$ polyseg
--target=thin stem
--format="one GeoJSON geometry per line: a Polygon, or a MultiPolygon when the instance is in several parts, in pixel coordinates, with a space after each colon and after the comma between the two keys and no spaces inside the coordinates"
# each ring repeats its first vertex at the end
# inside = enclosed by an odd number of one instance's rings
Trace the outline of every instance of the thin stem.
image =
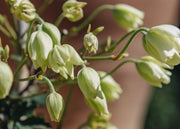
{"type": "Polygon", "coordinates": [[[47,8],[50,3],[49,0],[47,0],[44,2],[43,3],[38,10],[37,13],[40,14],[47,8]]]}
{"type": "Polygon", "coordinates": [[[58,126],[57,129],[61,129],[65,120],[65,119],[69,105],[72,95],[73,91],[75,86],[73,85],[71,85],[68,93],[65,105],[64,111],[62,116],[61,121],[60,121],[58,126]]]}
{"type": "Polygon", "coordinates": [[[102,79],[109,75],[111,75],[113,73],[123,65],[126,63],[131,62],[135,63],[137,61],[134,59],[129,59],[125,60],[119,64],[113,69],[104,76],[100,79],[102,79]]]}
{"type": "Polygon", "coordinates": [[[81,24],[76,28],[71,31],[68,35],[64,36],[64,39],[62,40],[65,40],[70,36],[76,33],[77,33],[87,26],[97,15],[98,14],[102,11],[105,10],[113,10],[114,8],[114,6],[112,5],[103,5],[99,7],[84,21],[83,22],[82,24],[81,24]]]}
{"type": "Polygon", "coordinates": [[[61,13],[57,19],[55,23],[56,26],[58,27],[61,22],[64,18],[64,13],[61,13]]]}
{"type": "Polygon", "coordinates": [[[19,79],[15,79],[15,81],[27,81],[32,80],[37,78],[37,75],[34,75],[30,76],[26,78],[19,79]]]}
{"type": "Polygon", "coordinates": [[[119,58],[126,50],[134,38],[138,33],[143,31],[147,32],[148,30],[148,28],[141,28],[136,30],[128,41],[124,48],[120,51],[118,55],[114,58],[115,60],[119,58]]]}
{"type": "Polygon", "coordinates": [[[0,26],[0,31],[7,37],[11,39],[11,36],[9,32],[1,25],[0,26]]]}
{"type": "Polygon", "coordinates": [[[88,57],[83,57],[83,59],[88,60],[113,60],[113,56],[100,56],[90,57],[86,56],[88,57]]]}
{"type": "Polygon", "coordinates": [[[43,80],[45,80],[47,83],[50,89],[51,94],[52,93],[56,91],[55,90],[54,87],[52,83],[47,77],[43,76],[41,76],[43,80]]]}
{"type": "Polygon", "coordinates": [[[17,67],[16,72],[15,70],[14,78],[16,78],[21,69],[24,65],[26,63],[27,59],[28,58],[24,57],[21,59],[21,61],[17,67]]]}

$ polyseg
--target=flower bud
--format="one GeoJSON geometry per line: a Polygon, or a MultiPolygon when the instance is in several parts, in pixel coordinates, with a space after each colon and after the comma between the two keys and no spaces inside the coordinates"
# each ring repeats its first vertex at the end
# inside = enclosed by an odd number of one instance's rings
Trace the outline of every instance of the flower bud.
{"type": "Polygon", "coordinates": [[[105,116],[105,118],[108,114],[109,116],[109,113],[106,99],[103,92],[101,92],[102,94],[102,98],[97,97],[93,98],[86,98],[86,97],[85,95],[85,100],[88,106],[97,114],[101,116],[105,116]]]}
{"type": "Polygon", "coordinates": [[[118,24],[124,28],[125,29],[129,31],[133,29],[139,28],[137,27],[143,24],[142,18],[143,20],[144,16],[144,13],[141,11],[131,6],[124,4],[118,4],[114,6],[113,13],[114,17],[118,24]]]}
{"type": "Polygon", "coordinates": [[[75,22],[79,20],[83,17],[83,12],[82,8],[88,3],[83,2],[79,2],[75,0],[70,0],[66,1],[63,5],[62,10],[63,8],[64,17],[65,17],[72,22],[75,22]]]}
{"type": "Polygon", "coordinates": [[[51,93],[47,96],[46,101],[46,106],[49,114],[52,121],[59,122],[63,113],[64,105],[64,101],[61,95],[56,92],[52,92],[54,93],[51,93]]]}
{"type": "MultiPolygon", "coordinates": [[[[112,77],[112,76],[109,75],[105,77],[106,78],[101,79],[101,86],[103,93],[104,93],[107,100],[108,101],[112,101],[118,99],[120,94],[122,93],[122,90],[120,86],[112,77]]],[[[102,77],[106,75],[106,73],[102,71],[98,71],[99,76],[102,77]]]]}
{"type": "Polygon", "coordinates": [[[154,58],[149,56],[145,56],[147,57],[142,57],[141,59],[136,62],[136,66],[137,70],[143,79],[147,81],[150,84],[154,86],[156,86],[161,88],[162,87],[162,83],[167,84],[170,82],[170,78],[171,72],[168,72],[170,71],[166,70],[166,68],[170,68],[169,66],[163,63],[162,63],[154,58]]]}
{"type": "Polygon", "coordinates": [[[13,74],[10,67],[9,66],[9,65],[1,61],[0,62],[0,99],[2,99],[6,97],[8,95],[12,85],[13,79],[13,74]]]}
{"type": "Polygon", "coordinates": [[[98,40],[96,36],[92,33],[91,32],[87,34],[84,36],[84,44],[85,48],[90,52],[88,53],[92,52],[96,53],[96,52],[98,49],[98,40]]]}
{"type": "Polygon", "coordinates": [[[32,33],[29,41],[28,48],[29,55],[34,65],[35,69],[39,68],[40,66],[44,72],[45,71],[47,66],[47,60],[49,52],[52,50],[53,46],[52,40],[51,39],[48,34],[47,34],[44,32],[40,30],[32,33]]]}
{"type": "Polygon", "coordinates": [[[42,27],[42,30],[48,34],[51,38],[53,42],[53,45],[57,45],[56,44],[60,45],[61,35],[59,29],[54,25],[50,23],[46,22],[45,22],[42,27]]]}
{"type": "Polygon", "coordinates": [[[14,1],[14,2],[11,7],[11,11],[13,15],[14,14],[15,15],[17,19],[22,20],[26,22],[29,22],[33,20],[36,16],[36,10],[33,4],[28,0],[18,0],[14,1]]]}
{"type": "Polygon", "coordinates": [[[144,36],[143,45],[147,53],[151,56],[152,56],[158,60],[171,66],[172,68],[174,65],[178,65],[180,62],[180,54],[179,56],[180,50],[180,30],[176,27],[172,25],[161,25],[153,27],[152,27],[146,35],[144,36]]]}
{"type": "Polygon", "coordinates": [[[51,67],[53,71],[59,73],[65,78],[67,79],[68,78],[68,74],[71,78],[72,79],[74,79],[74,66],[72,65],[82,65],[84,63],[78,54],[73,47],[67,44],[63,44],[65,45],[55,45],[53,49],[49,54],[48,59],[48,66],[50,69],[51,67]]]}
{"type": "MultiPolygon", "coordinates": [[[[85,67],[81,69],[78,73],[77,78],[78,84],[83,94],[86,98],[90,98],[94,99],[95,102],[95,99],[95,98],[99,98],[103,99],[104,96],[102,90],[101,91],[100,79],[98,73],[93,69],[89,67],[85,67]]],[[[96,100],[100,100],[98,99],[96,99],[96,100]]]]}

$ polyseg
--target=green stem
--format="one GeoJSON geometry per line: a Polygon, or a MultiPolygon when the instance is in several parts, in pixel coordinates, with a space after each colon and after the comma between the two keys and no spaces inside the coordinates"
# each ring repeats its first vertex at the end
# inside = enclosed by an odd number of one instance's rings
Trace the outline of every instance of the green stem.
{"type": "Polygon", "coordinates": [[[113,10],[114,8],[114,6],[112,5],[103,5],[99,7],[84,21],[83,22],[82,24],[81,24],[76,28],[72,30],[69,34],[69,35],[64,36],[64,39],[62,40],[65,40],[70,36],[76,33],[77,33],[87,26],[97,15],[98,14],[102,11],[105,10],[113,10]]]}
{"type": "Polygon", "coordinates": [[[0,26],[0,30],[4,35],[10,39],[11,39],[11,36],[9,32],[1,25],[0,26]]]}
{"type": "Polygon", "coordinates": [[[52,93],[56,92],[55,91],[54,87],[52,83],[47,77],[43,76],[42,75],[42,79],[46,81],[50,89],[50,92],[52,93]]]}
{"type": "Polygon", "coordinates": [[[83,57],[83,59],[88,60],[112,60],[113,58],[113,56],[96,56],[94,57],[83,57]]]}
{"type": "Polygon", "coordinates": [[[135,63],[137,61],[134,59],[129,59],[125,60],[119,64],[113,69],[104,76],[100,79],[102,79],[109,75],[111,75],[113,73],[123,65],[126,63],[131,62],[135,63]]]}
{"type": "Polygon", "coordinates": [[[34,75],[30,76],[26,78],[19,79],[15,79],[15,81],[27,81],[32,80],[37,78],[37,75],[34,75]]]}
{"type": "Polygon", "coordinates": [[[115,60],[119,58],[126,50],[134,38],[138,33],[144,31],[146,32],[150,29],[146,28],[141,28],[136,30],[128,41],[124,48],[120,51],[118,55],[114,58],[115,60]]]}
{"type": "Polygon", "coordinates": [[[21,59],[21,61],[17,67],[16,72],[15,70],[14,78],[16,79],[17,76],[21,69],[24,65],[26,63],[27,59],[28,58],[24,57],[21,59]]]}
{"type": "Polygon", "coordinates": [[[73,91],[75,86],[73,85],[71,85],[68,93],[65,105],[64,111],[62,116],[61,121],[60,121],[58,126],[57,129],[61,129],[63,124],[64,123],[67,112],[69,105],[72,95],[73,91]]]}
{"type": "Polygon", "coordinates": [[[56,26],[58,27],[61,22],[64,18],[64,13],[61,13],[57,19],[55,23],[56,26]]]}
{"type": "Polygon", "coordinates": [[[40,14],[47,8],[50,3],[48,0],[47,0],[44,2],[43,3],[38,10],[37,13],[40,14]]]}

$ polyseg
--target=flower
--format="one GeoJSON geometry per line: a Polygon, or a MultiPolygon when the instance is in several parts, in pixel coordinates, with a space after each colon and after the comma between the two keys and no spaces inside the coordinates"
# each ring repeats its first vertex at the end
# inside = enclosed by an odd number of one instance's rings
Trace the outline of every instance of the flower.
{"type": "Polygon", "coordinates": [[[64,14],[64,18],[65,17],[69,20],[73,22],[75,22],[79,20],[83,17],[83,12],[82,8],[88,3],[83,2],[79,2],[75,0],[67,0],[63,5],[62,9],[64,14]]]}
{"type": "MultiPolygon", "coordinates": [[[[122,90],[120,86],[112,77],[112,76],[109,75],[105,77],[106,78],[101,79],[101,86],[103,93],[104,93],[107,100],[108,101],[112,101],[118,99],[120,94],[122,93],[122,90]]],[[[101,78],[106,75],[106,73],[102,71],[98,71],[98,73],[101,78]]]]}
{"type": "Polygon", "coordinates": [[[46,106],[49,114],[52,121],[59,122],[63,113],[64,105],[64,101],[61,95],[56,92],[52,92],[54,93],[51,93],[47,96],[46,101],[46,106]]]}
{"type": "Polygon", "coordinates": [[[154,58],[150,56],[147,56],[143,57],[136,62],[136,66],[137,70],[143,79],[147,81],[150,84],[154,86],[160,87],[160,88],[162,87],[162,83],[167,84],[170,82],[170,78],[171,72],[168,72],[170,71],[166,70],[166,68],[170,68],[169,66],[163,63],[162,63],[154,58]]]}
{"type": "Polygon", "coordinates": [[[50,23],[46,22],[44,22],[42,26],[42,28],[43,32],[47,33],[51,38],[53,42],[53,45],[57,45],[56,44],[60,45],[61,35],[59,29],[54,25],[50,23]]]}
{"type": "Polygon", "coordinates": [[[87,34],[84,36],[84,44],[85,48],[89,51],[89,53],[93,51],[95,54],[98,49],[98,40],[96,36],[91,32],[87,34]]]}
{"type": "Polygon", "coordinates": [[[51,51],[53,47],[53,43],[51,39],[48,34],[42,31],[43,30],[40,30],[33,32],[31,35],[28,45],[28,49],[29,55],[34,65],[35,69],[39,68],[40,66],[42,70],[45,71],[47,66],[47,60],[49,52],[51,51]]]}
{"type": "Polygon", "coordinates": [[[36,16],[36,10],[33,4],[28,0],[18,0],[12,1],[13,0],[9,1],[10,3],[14,2],[11,7],[11,12],[18,18],[16,19],[23,20],[26,22],[29,22],[33,20],[36,16]]]}
{"type": "MultiPolygon", "coordinates": [[[[104,96],[102,92],[100,82],[100,78],[97,72],[93,69],[89,67],[83,67],[78,73],[77,78],[78,84],[80,88],[80,89],[85,97],[87,98],[91,98],[94,99],[98,97],[99,98],[103,99],[104,96]]],[[[98,98],[97,100],[99,100],[98,98]]],[[[94,101],[96,101],[95,99],[94,101]]]]}
{"type": "Polygon", "coordinates": [[[104,116],[105,117],[109,116],[109,113],[106,99],[103,92],[101,92],[102,98],[98,97],[92,98],[86,98],[86,95],[85,97],[85,101],[90,108],[97,114],[100,116],[104,116]]]}
{"type": "Polygon", "coordinates": [[[13,79],[13,74],[11,69],[8,64],[4,63],[5,62],[0,61],[0,99],[2,99],[6,97],[8,95],[12,85],[13,79]]]}
{"type": "Polygon", "coordinates": [[[74,79],[74,66],[72,65],[82,65],[84,63],[82,59],[80,57],[76,51],[73,47],[67,44],[62,44],[64,45],[55,45],[51,52],[49,53],[48,60],[48,66],[50,69],[51,67],[53,71],[57,73],[60,73],[63,77],[67,79],[68,78],[68,74],[71,78],[72,79],[74,79]]]}
{"type": "Polygon", "coordinates": [[[172,67],[175,65],[178,65],[180,62],[180,54],[179,56],[180,50],[180,30],[176,27],[172,25],[160,25],[158,26],[152,27],[147,33],[144,37],[143,43],[144,47],[144,48],[149,55],[152,56],[160,61],[169,65],[172,67]]]}
{"type": "Polygon", "coordinates": [[[130,30],[138,28],[138,26],[142,25],[143,23],[142,19],[144,18],[144,12],[141,11],[131,6],[124,4],[117,4],[116,6],[115,4],[113,11],[113,15],[118,24],[127,30],[130,31],[130,30]]]}

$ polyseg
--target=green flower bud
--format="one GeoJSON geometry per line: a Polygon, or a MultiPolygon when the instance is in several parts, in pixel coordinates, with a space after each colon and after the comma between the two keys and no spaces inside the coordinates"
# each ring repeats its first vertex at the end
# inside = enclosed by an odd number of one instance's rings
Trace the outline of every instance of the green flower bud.
{"type": "Polygon", "coordinates": [[[101,116],[105,116],[105,118],[108,114],[109,116],[109,113],[106,99],[103,92],[101,92],[102,94],[102,98],[97,97],[93,98],[86,98],[85,96],[85,100],[88,106],[97,114],[101,116]]]}
{"type": "Polygon", "coordinates": [[[71,78],[72,79],[74,79],[74,66],[72,65],[82,65],[84,63],[78,54],[73,47],[67,44],[63,44],[65,45],[55,45],[53,49],[49,54],[48,59],[48,66],[50,69],[51,67],[53,71],[59,73],[65,78],[67,79],[68,78],[68,74],[71,78]]]}
{"type": "Polygon", "coordinates": [[[170,68],[169,66],[163,63],[162,63],[154,58],[149,56],[145,56],[147,57],[142,57],[141,59],[136,62],[136,66],[137,70],[143,79],[147,81],[150,84],[154,86],[156,86],[161,88],[162,87],[162,83],[167,84],[170,82],[170,78],[171,72],[168,72],[170,71],[166,70],[166,68],[170,68]]]}
{"type": "Polygon", "coordinates": [[[70,0],[66,1],[63,5],[62,10],[63,8],[64,17],[65,17],[72,22],[75,22],[79,20],[83,17],[83,12],[82,8],[88,3],[83,2],[79,2],[75,0],[70,0]]]}
{"type": "MultiPolygon", "coordinates": [[[[86,98],[91,98],[95,100],[95,99],[95,98],[99,98],[103,99],[104,97],[104,95],[101,89],[100,80],[100,78],[97,72],[93,69],[89,67],[85,67],[81,69],[78,73],[77,78],[78,84],[82,92],[86,98]]],[[[96,100],[100,100],[98,99],[96,99],[96,100]]]]}
{"type": "Polygon", "coordinates": [[[53,46],[53,45],[52,41],[48,34],[40,30],[32,33],[29,41],[28,48],[29,55],[34,65],[35,69],[39,68],[40,66],[44,72],[45,71],[47,66],[47,60],[49,52],[52,50],[53,46]]]}
{"type": "Polygon", "coordinates": [[[119,25],[123,27],[125,29],[129,31],[133,29],[139,28],[137,27],[143,24],[142,18],[143,20],[144,16],[144,13],[141,11],[131,6],[124,4],[117,4],[119,5],[115,5],[113,10],[113,14],[115,19],[119,25]]]}
{"type": "Polygon", "coordinates": [[[88,53],[92,52],[96,53],[96,52],[98,49],[98,40],[96,36],[92,33],[91,32],[87,34],[84,36],[84,44],[85,48],[90,52],[88,53]]]}
{"type": "Polygon", "coordinates": [[[180,50],[180,30],[176,27],[172,25],[161,25],[153,27],[152,27],[149,31],[144,37],[143,44],[146,51],[150,56],[152,56],[158,60],[171,66],[172,68],[174,65],[178,65],[180,62],[180,54],[179,56],[180,50]]]}
{"type": "Polygon", "coordinates": [[[60,45],[61,35],[59,29],[54,25],[50,23],[46,22],[45,22],[42,27],[42,30],[48,34],[51,38],[53,42],[53,45],[57,45],[56,44],[60,45]]]}
{"type": "MultiPolygon", "coordinates": [[[[122,90],[119,84],[109,75],[107,76],[101,80],[101,86],[103,93],[104,93],[107,100],[108,101],[112,101],[118,99],[120,94],[122,93],[122,90]]],[[[99,76],[102,77],[106,75],[106,73],[102,71],[98,71],[99,76]]]]}
{"type": "Polygon", "coordinates": [[[6,97],[8,95],[12,85],[13,79],[13,74],[10,67],[9,66],[9,65],[1,61],[0,62],[0,99],[2,99],[6,97]]]}
{"type": "Polygon", "coordinates": [[[52,92],[54,93],[51,93],[47,96],[46,101],[46,106],[49,114],[52,121],[59,122],[63,113],[64,105],[64,101],[61,95],[56,92],[52,92]]]}
{"type": "Polygon", "coordinates": [[[28,0],[18,0],[14,1],[14,2],[11,7],[11,11],[13,15],[14,14],[15,15],[17,19],[22,20],[26,22],[29,22],[33,20],[36,16],[36,10],[33,4],[28,0]]]}

